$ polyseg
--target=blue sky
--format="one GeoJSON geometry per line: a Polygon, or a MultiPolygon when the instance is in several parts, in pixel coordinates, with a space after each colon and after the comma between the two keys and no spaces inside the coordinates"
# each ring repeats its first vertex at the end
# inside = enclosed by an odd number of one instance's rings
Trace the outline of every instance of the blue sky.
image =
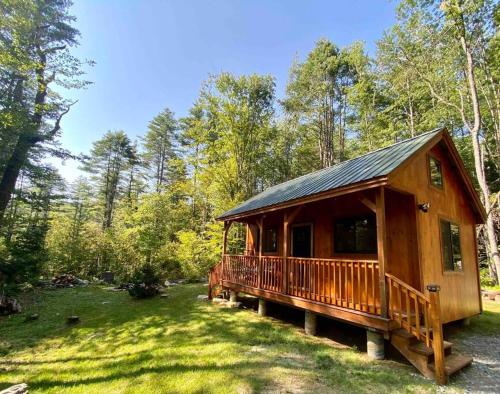
{"type": "MultiPolygon", "coordinates": [[[[76,0],[71,10],[77,18],[76,26],[81,32],[80,46],[72,52],[79,58],[95,60],[96,65],[88,70],[86,78],[94,83],[88,89],[67,93],[67,97],[79,100],[63,121],[62,146],[75,153],[88,152],[94,142],[106,131],[122,129],[133,139],[145,133],[149,121],[166,106],[183,117],[197,97],[202,83],[209,75],[225,71],[240,74],[256,73],[273,75],[276,79],[278,97],[282,97],[288,77],[288,70],[294,58],[304,59],[319,38],[328,38],[341,47],[358,40],[364,41],[370,53],[374,53],[375,43],[394,22],[396,2],[386,0],[279,0],[136,0],[76,0]]],[[[54,161],[67,179],[72,181],[79,173],[78,164],[70,161],[62,165],[54,161]]]]}

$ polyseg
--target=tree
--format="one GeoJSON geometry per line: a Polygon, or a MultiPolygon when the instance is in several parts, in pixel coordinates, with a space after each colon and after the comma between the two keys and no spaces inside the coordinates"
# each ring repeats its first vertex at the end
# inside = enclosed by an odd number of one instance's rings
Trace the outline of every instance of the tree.
{"type": "Polygon", "coordinates": [[[120,193],[120,186],[124,179],[125,170],[135,161],[135,157],[131,142],[127,135],[122,131],[108,132],[100,140],[94,143],[90,157],[83,166],[84,170],[93,174],[92,178],[97,182],[103,208],[102,223],[103,230],[111,227],[114,209],[116,200],[120,193]]]}
{"type": "Polygon", "coordinates": [[[50,213],[58,206],[64,197],[62,191],[65,185],[57,172],[53,168],[45,166],[25,168],[25,182],[22,193],[18,194],[17,208],[15,217],[11,217],[13,229],[10,235],[3,244],[5,249],[0,264],[0,284],[6,285],[28,281],[35,279],[47,257],[47,251],[45,245],[45,238],[50,225],[50,213]]]}
{"type": "Polygon", "coordinates": [[[76,45],[79,32],[71,26],[75,18],[67,13],[72,2],[65,0],[47,0],[43,1],[31,0],[5,0],[0,5],[0,85],[1,92],[0,111],[0,134],[2,141],[0,184],[0,223],[3,217],[22,167],[26,162],[31,150],[36,146],[53,141],[60,132],[60,123],[62,118],[69,110],[71,105],[48,86],[55,84],[68,88],[79,88],[87,83],[78,79],[81,74],[81,62],[70,54],[69,48],[76,45]]]}
{"type": "Polygon", "coordinates": [[[305,128],[314,132],[317,139],[319,161],[322,168],[329,166],[346,159],[346,150],[347,124],[351,115],[351,110],[348,99],[349,90],[356,82],[357,78],[355,69],[349,59],[350,49],[341,50],[330,41],[323,39],[317,42],[315,47],[309,54],[306,61],[302,63],[295,62],[292,66],[290,73],[290,80],[287,87],[287,96],[283,103],[286,113],[295,114],[296,121],[303,124],[305,128]]]}
{"type": "Polygon", "coordinates": [[[207,128],[203,138],[205,145],[204,154],[206,158],[207,170],[220,187],[220,192],[226,202],[238,202],[251,196],[262,189],[263,183],[261,176],[264,172],[262,166],[271,141],[272,121],[274,114],[274,91],[275,85],[273,77],[255,75],[236,77],[228,73],[224,73],[210,79],[202,91],[201,100],[207,118],[206,122],[207,128]]]}
{"type": "Polygon", "coordinates": [[[151,177],[154,182],[156,191],[159,192],[162,190],[162,186],[170,181],[168,164],[170,160],[177,158],[176,146],[178,125],[175,119],[172,111],[166,108],[149,123],[148,130],[143,143],[145,151],[143,155],[146,163],[149,168],[153,173],[151,177]]]}

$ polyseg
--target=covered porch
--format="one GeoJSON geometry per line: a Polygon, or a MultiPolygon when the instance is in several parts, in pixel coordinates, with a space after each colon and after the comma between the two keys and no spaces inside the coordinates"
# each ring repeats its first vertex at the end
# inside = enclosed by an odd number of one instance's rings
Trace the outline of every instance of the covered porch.
{"type": "MultiPolygon", "coordinates": [[[[393,284],[398,281],[417,291],[421,290],[418,256],[416,218],[417,206],[414,196],[382,186],[375,185],[369,188],[310,201],[278,209],[270,209],[224,221],[224,241],[222,262],[212,270],[212,279],[223,287],[312,311],[331,317],[387,332],[391,330],[389,294],[399,289],[393,284]],[[238,254],[228,253],[227,240],[229,230],[234,221],[246,225],[245,250],[238,254]]],[[[406,295],[412,315],[419,307],[417,298],[403,294],[403,304],[406,295]]]]}

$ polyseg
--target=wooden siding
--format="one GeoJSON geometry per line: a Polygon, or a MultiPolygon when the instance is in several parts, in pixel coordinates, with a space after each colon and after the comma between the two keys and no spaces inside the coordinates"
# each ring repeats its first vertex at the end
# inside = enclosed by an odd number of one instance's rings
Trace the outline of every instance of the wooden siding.
{"type": "Polygon", "coordinates": [[[480,296],[478,288],[478,265],[476,248],[475,227],[476,220],[469,195],[461,178],[453,166],[446,148],[438,144],[429,151],[422,151],[403,169],[397,172],[390,178],[389,183],[392,187],[415,194],[417,203],[430,203],[430,210],[426,213],[417,210],[417,231],[419,243],[422,285],[434,283],[441,285],[441,305],[442,319],[444,323],[472,316],[480,312],[480,296]],[[460,225],[460,229],[463,266],[463,272],[443,272],[440,226],[440,217],[460,225]],[[438,189],[430,184],[428,172],[428,157],[429,153],[441,161],[444,184],[443,189],[438,189]]]}

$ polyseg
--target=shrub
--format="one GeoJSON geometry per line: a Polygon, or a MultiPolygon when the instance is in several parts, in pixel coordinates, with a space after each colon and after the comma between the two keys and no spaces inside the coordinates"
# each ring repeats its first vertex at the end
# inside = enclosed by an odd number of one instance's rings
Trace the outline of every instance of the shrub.
{"type": "Polygon", "coordinates": [[[132,277],[131,282],[131,286],[128,291],[131,296],[138,298],[147,298],[155,296],[159,293],[160,283],[160,279],[155,270],[150,264],[145,264],[135,271],[132,277]]]}
{"type": "Polygon", "coordinates": [[[496,285],[495,281],[490,275],[489,269],[487,268],[481,268],[480,271],[480,281],[481,287],[492,287],[496,285]]]}

